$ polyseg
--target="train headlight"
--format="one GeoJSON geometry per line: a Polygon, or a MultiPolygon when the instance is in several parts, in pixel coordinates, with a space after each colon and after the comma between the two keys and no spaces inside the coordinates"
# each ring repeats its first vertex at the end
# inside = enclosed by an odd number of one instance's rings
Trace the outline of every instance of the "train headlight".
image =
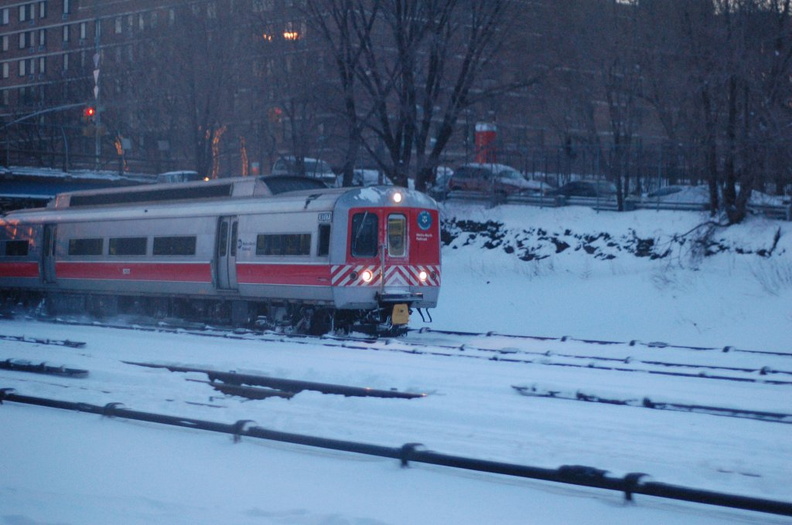
{"type": "Polygon", "coordinates": [[[419,281],[422,282],[426,282],[426,281],[428,278],[428,273],[425,271],[420,271],[418,275],[419,281]]]}
{"type": "Polygon", "coordinates": [[[373,275],[372,271],[368,270],[364,270],[360,275],[360,277],[363,281],[367,283],[372,281],[371,280],[373,279],[373,275]]]}
{"type": "Polygon", "coordinates": [[[403,194],[399,191],[397,191],[392,194],[392,199],[395,204],[400,204],[403,200],[403,194]]]}

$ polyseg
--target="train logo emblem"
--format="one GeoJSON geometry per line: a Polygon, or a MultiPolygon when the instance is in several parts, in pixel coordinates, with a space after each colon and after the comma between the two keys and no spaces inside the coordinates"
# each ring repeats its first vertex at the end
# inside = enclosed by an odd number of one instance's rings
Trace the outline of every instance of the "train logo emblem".
{"type": "Polygon", "coordinates": [[[424,210],[419,213],[417,219],[418,225],[422,231],[428,230],[432,225],[432,216],[428,211],[424,210]]]}

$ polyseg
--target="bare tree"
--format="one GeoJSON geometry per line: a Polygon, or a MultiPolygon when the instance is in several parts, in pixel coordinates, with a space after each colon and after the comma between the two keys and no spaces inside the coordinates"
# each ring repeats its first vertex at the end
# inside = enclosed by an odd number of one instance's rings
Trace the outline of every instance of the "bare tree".
{"type": "MultiPolygon", "coordinates": [[[[134,42],[132,68],[127,60],[114,65],[119,68],[111,73],[124,84],[123,92],[128,102],[118,120],[124,120],[129,134],[147,137],[147,141],[154,143],[165,141],[173,154],[182,158],[204,176],[219,176],[217,158],[223,137],[233,119],[233,104],[239,73],[239,58],[246,41],[240,33],[238,21],[242,15],[238,11],[219,9],[212,3],[194,3],[182,0],[175,6],[172,24],[167,31],[153,27],[134,42]]],[[[158,25],[172,22],[159,20],[158,25]]]]}
{"type": "Polygon", "coordinates": [[[324,24],[323,35],[332,47],[345,101],[350,151],[356,151],[356,141],[361,140],[364,147],[397,184],[406,185],[410,167],[417,166],[416,187],[423,190],[433,175],[433,170],[453,133],[461,111],[472,104],[471,92],[497,46],[498,29],[504,22],[510,0],[356,0],[352,1],[308,0],[316,21],[325,13],[332,14],[333,25],[324,24]]]}
{"type": "MultiPolygon", "coordinates": [[[[791,139],[785,124],[789,118],[790,87],[784,77],[788,78],[792,56],[792,40],[787,30],[790,14],[790,0],[700,0],[685,3],[678,20],[683,38],[678,42],[686,55],[687,77],[681,79],[689,93],[688,99],[678,105],[688,108],[701,124],[689,123],[689,135],[701,146],[702,163],[710,191],[710,203],[713,214],[722,208],[729,223],[739,223],[747,216],[749,200],[754,189],[763,188],[772,166],[780,164],[777,159],[789,148],[782,147],[791,139]]],[[[656,107],[661,104],[662,95],[658,93],[656,107]]]]}
{"type": "Polygon", "coordinates": [[[379,15],[380,4],[376,2],[366,10],[366,0],[315,0],[308,2],[306,8],[309,22],[326,43],[335,66],[339,82],[339,93],[342,108],[339,112],[345,124],[346,132],[346,145],[344,149],[342,168],[343,186],[352,185],[353,172],[362,143],[363,124],[368,116],[358,114],[360,104],[357,79],[361,65],[364,46],[371,41],[371,31],[379,15]]]}
{"type": "Polygon", "coordinates": [[[256,60],[263,62],[266,73],[256,89],[265,105],[265,111],[270,116],[276,131],[276,149],[288,151],[295,156],[298,171],[304,173],[304,158],[316,151],[321,151],[325,146],[325,122],[321,121],[320,109],[329,98],[328,85],[326,79],[323,49],[316,45],[317,40],[311,36],[304,11],[287,4],[272,4],[260,12],[257,25],[264,30],[257,36],[256,60]]]}

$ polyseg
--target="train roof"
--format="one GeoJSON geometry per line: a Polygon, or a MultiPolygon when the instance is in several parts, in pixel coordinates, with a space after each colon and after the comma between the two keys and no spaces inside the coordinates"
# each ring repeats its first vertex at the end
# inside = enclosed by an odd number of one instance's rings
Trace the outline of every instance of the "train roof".
{"type": "Polygon", "coordinates": [[[109,188],[94,190],[78,191],[59,194],[47,207],[59,209],[81,207],[136,204],[181,201],[179,202],[213,199],[279,195],[288,192],[306,190],[321,190],[327,188],[321,181],[307,177],[285,176],[241,177],[194,182],[157,184],[124,188],[109,188]]]}
{"type": "Polygon", "coordinates": [[[191,183],[157,184],[143,194],[131,189],[127,191],[112,189],[69,193],[69,200],[63,199],[60,206],[56,205],[45,208],[18,210],[3,216],[6,220],[36,223],[67,221],[84,221],[200,217],[211,215],[230,215],[260,213],[289,213],[305,211],[323,211],[395,204],[391,199],[393,194],[399,192],[408,197],[402,206],[435,207],[434,201],[422,193],[397,187],[329,188],[322,185],[307,189],[299,180],[304,177],[271,177],[265,177],[191,183]],[[202,187],[217,188],[209,191],[199,189],[202,187]],[[189,193],[185,197],[176,191],[189,193]],[[260,182],[267,182],[266,189],[260,182]],[[177,198],[166,198],[177,194],[177,198]]]}

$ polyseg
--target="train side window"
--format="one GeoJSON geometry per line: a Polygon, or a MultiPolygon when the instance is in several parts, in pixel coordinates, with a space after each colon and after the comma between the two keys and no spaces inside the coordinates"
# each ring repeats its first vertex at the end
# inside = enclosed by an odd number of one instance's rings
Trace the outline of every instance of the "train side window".
{"type": "Polygon", "coordinates": [[[78,256],[103,255],[103,238],[84,238],[82,239],[69,239],[68,255],[72,256],[78,256]]]}
{"type": "Polygon", "coordinates": [[[258,234],[256,244],[256,255],[271,256],[298,255],[310,255],[311,238],[311,234],[258,234]]]}
{"type": "Polygon", "coordinates": [[[146,255],[147,237],[135,237],[133,238],[109,238],[109,255],[113,256],[146,255]]]}
{"type": "Polygon", "coordinates": [[[176,256],[195,255],[196,251],[196,236],[171,236],[169,237],[155,237],[153,244],[153,255],[168,256],[176,256]]]}
{"type": "Polygon", "coordinates": [[[231,234],[230,255],[235,258],[237,254],[238,228],[238,223],[234,220],[231,225],[231,234]]]}
{"type": "Polygon", "coordinates": [[[5,242],[4,255],[14,257],[27,256],[29,251],[29,240],[16,240],[14,241],[9,241],[5,242]]]}
{"type": "Polygon", "coordinates": [[[378,228],[378,219],[375,214],[368,212],[353,214],[352,223],[352,231],[351,254],[355,257],[376,257],[378,249],[378,238],[377,234],[378,228]]]}
{"type": "Polygon", "coordinates": [[[218,242],[219,256],[223,257],[227,256],[228,232],[228,222],[224,220],[220,222],[220,226],[218,234],[218,242]]]}
{"type": "Polygon", "coordinates": [[[329,255],[330,243],[330,236],[331,228],[330,224],[319,224],[319,231],[317,251],[317,256],[325,256],[329,255]]]}
{"type": "Polygon", "coordinates": [[[404,257],[406,254],[406,217],[401,214],[388,215],[388,229],[387,233],[388,251],[389,256],[394,257],[404,257]]]}

